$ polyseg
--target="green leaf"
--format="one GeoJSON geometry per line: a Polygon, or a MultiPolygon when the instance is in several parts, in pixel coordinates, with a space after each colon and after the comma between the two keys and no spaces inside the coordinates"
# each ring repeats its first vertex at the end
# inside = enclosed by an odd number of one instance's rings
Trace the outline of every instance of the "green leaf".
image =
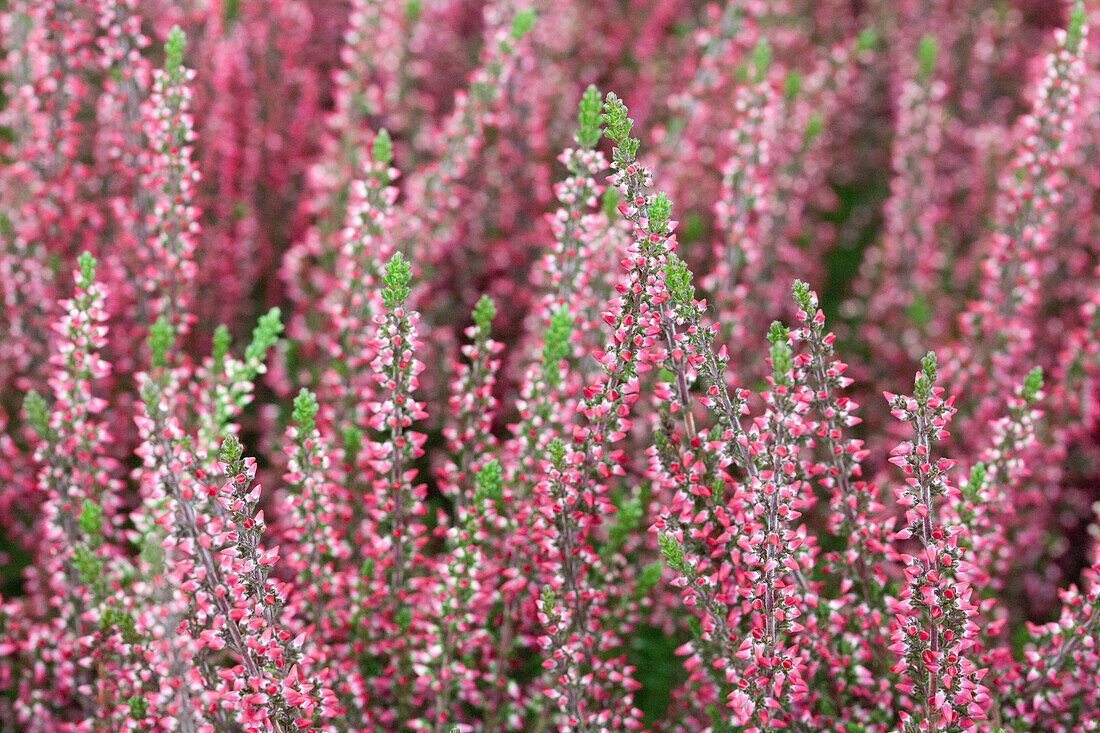
{"type": "Polygon", "coordinates": [[[412,619],[412,611],[406,606],[402,606],[395,615],[395,621],[400,630],[404,633],[408,631],[410,627],[412,619]]]}
{"type": "Polygon", "coordinates": [[[612,220],[616,219],[618,214],[619,196],[619,192],[613,187],[609,186],[605,189],[601,199],[601,208],[607,217],[612,220]]]}
{"type": "Polygon", "coordinates": [[[283,326],[281,322],[281,310],[277,307],[273,307],[270,311],[261,317],[253,331],[252,341],[245,350],[245,363],[262,362],[266,351],[276,343],[283,330],[283,326]]]}
{"type": "Polygon", "coordinates": [[[920,39],[918,49],[918,67],[919,78],[923,81],[929,80],[935,68],[937,49],[937,39],[931,35],[926,35],[920,39]]]}
{"type": "Polygon", "coordinates": [[[411,266],[401,253],[397,251],[385,267],[382,280],[385,287],[382,292],[383,302],[386,308],[392,310],[401,306],[410,293],[409,284],[411,280],[411,266]]]}
{"type": "Polygon", "coordinates": [[[81,511],[78,520],[78,525],[82,533],[87,536],[89,543],[93,546],[97,546],[102,542],[103,522],[103,511],[100,505],[90,499],[84,498],[81,511]]]}
{"type": "Polygon", "coordinates": [[[161,545],[161,539],[155,532],[149,532],[142,535],[139,555],[142,561],[149,566],[151,573],[155,575],[163,571],[164,548],[161,545]]]}
{"type": "Polygon", "coordinates": [[[363,433],[358,427],[352,426],[342,429],[341,436],[344,453],[344,461],[350,465],[354,464],[355,459],[362,447],[363,433]]]}
{"type": "Polygon", "coordinates": [[[915,381],[915,397],[920,401],[926,401],[931,397],[933,388],[938,372],[938,365],[936,356],[934,352],[930,351],[921,359],[921,371],[918,375],[915,381]]]}
{"type": "MultiPolygon", "coordinates": [[[[700,638],[702,635],[702,627],[697,617],[693,615],[687,619],[689,629],[695,638],[700,638]]],[[[716,722],[720,722],[721,718],[719,717],[715,717],[716,722]]]]}
{"type": "Polygon", "coordinates": [[[496,307],[494,301],[487,295],[482,295],[476,303],[472,313],[473,322],[481,332],[485,334],[489,333],[491,327],[491,323],[497,313],[496,307]]]}
{"type": "Polygon", "coordinates": [[[1066,35],[1065,48],[1072,53],[1076,53],[1079,51],[1084,34],[1085,24],[1086,19],[1084,7],[1082,0],[1077,0],[1072,11],[1071,11],[1066,35]]]}
{"type": "Polygon", "coordinates": [[[563,307],[555,311],[551,316],[550,323],[544,336],[543,357],[543,378],[548,386],[556,388],[560,384],[561,378],[559,362],[568,355],[573,328],[573,319],[567,309],[563,307]]]}
{"type": "Polygon", "coordinates": [[[129,717],[138,722],[145,720],[148,710],[148,703],[144,697],[139,694],[129,698],[127,702],[129,713],[129,717]]]}
{"type": "Polygon", "coordinates": [[[553,438],[548,446],[548,450],[551,460],[551,465],[560,472],[564,467],[565,445],[559,437],[553,438]]]}
{"type": "Polygon", "coordinates": [[[78,264],[80,272],[78,285],[81,289],[85,289],[91,285],[94,280],[97,261],[89,252],[85,251],[78,256],[78,264]]]}
{"type": "Polygon", "coordinates": [[[306,388],[302,388],[294,400],[292,418],[299,428],[302,437],[309,435],[315,429],[315,420],[319,407],[315,394],[306,388]]]}
{"type": "Polygon", "coordinates": [[[378,131],[375,137],[372,146],[372,159],[377,163],[388,165],[393,160],[392,147],[392,140],[387,130],[383,128],[378,131]]]}
{"type": "Polygon", "coordinates": [[[636,585],[636,591],[638,596],[645,596],[655,587],[660,580],[663,569],[662,563],[658,562],[653,562],[643,567],[639,575],[636,585]]]}
{"type": "Polygon", "coordinates": [[[100,626],[105,630],[116,630],[122,634],[125,640],[129,643],[134,643],[138,638],[136,627],[133,617],[126,610],[114,605],[110,605],[105,608],[101,617],[100,626]]]}
{"type": "Polygon", "coordinates": [[[600,128],[602,106],[599,92],[595,85],[589,85],[582,96],[579,108],[578,119],[579,129],[575,136],[576,144],[585,149],[591,149],[597,144],[604,131],[600,128]]]}
{"type": "Polygon", "coordinates": [[[230,336],[227,328],[223,323],[216,328],[213,337],[213,345],[211,355],[215,370],[220,370],[220,366],[226,357],[228,353],[230,342],[230,336]]]}
{"type": "Polygon", "coordinates": [[[777,383],[788,384],[788,373],[793,366],[792,354],[787,335],[787,331],[781,322],[776,321],[771,324],[767,338],[771,344],[770,355],[775,379],[777,383]]]}
{"type": "Polygon", "coordinates": [[[969,478],[961,488],[962,493],[965,498],[971,501],[977,501],[979,493],[986,481],[988,474],[988,469],[984,463],[978,461],[971,469],[969,478]]]}
{"type": "Polygon", "coordinates": [[[183,62],[183,54],[186,47],[186,36],[177,24],[170,31],[166,39],[165,48],[166,55],[165,68],[169,73],[177,73],[183,62]]]}
{"type": "Polygon", "coordinates": [[[818,113],[814,111],[808,119],[804,135],[804,141],[808,143],[817,137],[821,132],[823,125],[822,116],[818,113]]]}
{"type": "Polygon", "coordinates": [[[86,586],[93,586],[102,573],[102,563],[90,546],[84,543],[79,543],[73,548],[72,565],[77,572],[80,582],[86,586]]]}
{"type": "Polygon", "coordinates": [[[801,74],[796,70],[792,70],[787,75],[784,82],[784,93],[785,97],[788,101],[792,100],[798,95],[801,90],[802,80],[801,74]]]}
{"type": "Polygon", "coordinates": [[[916,294],[913,301],[907,309],[907,315],[914,324],[922,326],[926,325],[930,322],[932,314],[931,309],[925,299],[920,294],[916,294]]]}
{"type": "Polygon", "coordinates": [[[147,341],[151,352],[151,364],[154,369],[167,366],[167,352],[173,345],[175,341],[175,332],[166,316],[161,315],[151,327],[147,341]]]}
{"type": "Polygon", "coordinates": [[[50,427],[50,413],[49,408],[42,396],[33,390],[26,393],[23,406],[27,417],[27,421],[40,440],[47,441],[52,434],[50,427]]]}
{"type": "Polygon", "coordinates": [[[788,345],[787,331],[781,322],[777,321],[773,321],[770,327],[767,335],[767,339],[773,346],[778,345],[788,345]]]}
{"type": "Polygon", "coordinates": [[[239,17],[239,0],[226,0],[226,1],[223,7],[223,22],[228,27],[233,25],[239,17]]]}
{"type": "Polygon", "coordinates": [[[1041,366],[1035,366],[1028,374],[1025,379],[1023,387],[1023,397],[1029,404],[1033,404],[1041,397],[1040,393],[1044,385],[1043,370],[1041,366]]]}
{"type": "Polygon", "coordinates": [[[753,81],[759,82],[763,80],[772,62],[772,53],[770,46],[765,38],[761,38],[758,42],[754,49],[752,57],[753,81]]]}
{"type": "Polygon", "coordinates": [[[230,433],[223,441],[220,447],[218,456],[221,463],[231,467],[235,467],[240,462],[243,451],[243,447],[239,439],[234,435],[230,433]]]}
{"type": "Polygon", "coordinates": [[[503,500],[503,479],[501,466],[498,460],[494,458],[485,464],[476,475],[477,489],[475,493],[475,499],[480,502],[490,498],[498,509],[502,508],[503,500]]]}
{"type": "Polygon", "coordinates": [[[519,12],[514,16],[512,24],[511,33],[512,38],[517,41],[532,30],[537,16],[534,9],[529,8],[519,12]]]}
{"type": "Polygon", "coordinates": [[[694,299],[694,287],[692,282],[693,274],[686,264],[674,253],[669,254],[665,277],[665,285],[673,301],[682,308],[690,307],[694,299]]]}
{"type": "Polygon", "coordinates": [[[619,552],[636,529],[639,521],[644,513],[640,497],[634,497],[621,503],[616,514],[616,522],[609,530],[607,546],[609,555],[619,552]]]}
{"type": "Polygon", "coordinates": [[[696,213],[689,213],[685,218],[678,238],[681,245],[700,241],[703,235],[705,227],[703,219],[696,213]]]}
{"type": "Polygon", "coordinates": [[[606,126],[606,133],[613,141],[620,143],[627,139],[633,126],[633,120],[628,117],[628,110],[624,103],[613,92],[609,92],[606,97],[601,118],[606,126]]]}
{"type": "Polygon", "coordinates": [[[857,38],[857,42],[856,47],[858,52],[870,51],[875,49],[878,44],[878,34],[874,28],[867,28],[860,32],[857,38]]]}
{"type": "Polygon", "coordinates": [[[795,280],[792,287],[792,291],[796,303],[801,310],[811,316],[815,314],[818,308],[818,304],[816,295],[806,283],[800,280],[795,280]]]}
{"type": "Polygon", "coordinates": [[[661,533],[658,537],[660,554],[665,560],[669,568],[678,573],[686,573],[691,570],[685,558],[683,549],[679,542],[672,536],[666,533],[661,533]]]}
{"type": "Polygon", "coordinates": [[[671,217],[671,203],[669,197],[663,192],[658,192],[649,204],[647,211],[648,227],[649,234],[655,234],[659,236],[665,236],[667,232],[667,225],[671,217]]]}

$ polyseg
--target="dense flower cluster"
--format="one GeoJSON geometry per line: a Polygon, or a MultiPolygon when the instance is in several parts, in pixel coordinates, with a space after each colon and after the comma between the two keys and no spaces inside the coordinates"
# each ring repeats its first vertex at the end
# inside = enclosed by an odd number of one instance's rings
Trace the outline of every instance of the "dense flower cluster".
{"type": "Polygon", "coordinates": [[[1084,731],[1100,726],[1100,295],[1100,50],[1088,40],[1100,3],[771,1],[233,0],[178,4],[147,0],[11,0],[0,13],[0,730],[212,733],[318,731],[861,731],[865,733],[1084,731]]]}

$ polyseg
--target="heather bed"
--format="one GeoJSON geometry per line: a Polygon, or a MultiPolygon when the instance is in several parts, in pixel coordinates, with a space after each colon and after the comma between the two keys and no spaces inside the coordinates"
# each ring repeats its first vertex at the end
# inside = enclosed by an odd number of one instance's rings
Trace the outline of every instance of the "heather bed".
{"type": "Polygon", "coordinates": [[[1100,176],[1100,54],[1087,42],[1098,4],[869,2],[380,2],[67,0],[4,3],[0,260],[0,729],[24,731],[560,730],[763,731],[1084,731],[1100,727],[1100,586],[1094,502],[1100,499],[1100,176]]]}

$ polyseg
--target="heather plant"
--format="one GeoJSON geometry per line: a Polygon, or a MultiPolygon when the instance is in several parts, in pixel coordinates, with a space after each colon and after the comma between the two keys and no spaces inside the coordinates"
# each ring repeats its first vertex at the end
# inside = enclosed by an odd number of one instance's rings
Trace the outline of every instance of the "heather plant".
{"type": "Polygon", "coordinates": [[[1100,14],[1095,2],[777,2],[405,0],[231,0],[185,5],[142,0],[12,1],[0,7],[0,302],[0,729],[16,731],[739,731],[1087,731],[1100,722],[1100,203],[1100,53],[1088,37],[1100,14]]]}

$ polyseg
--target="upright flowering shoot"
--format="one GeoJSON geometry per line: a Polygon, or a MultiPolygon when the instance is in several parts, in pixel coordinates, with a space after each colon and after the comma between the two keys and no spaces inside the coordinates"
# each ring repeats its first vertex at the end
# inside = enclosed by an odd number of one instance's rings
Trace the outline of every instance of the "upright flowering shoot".
{"type": "Polygon", "coordinates": [[[578,128],[574,136],[575,147],[566,148],[558,159],[566,166],[568,176],[553,187],[561,206],[547,217],[554,237],[553,249],[543,256],[535,276],[544,291],[528,318],[533,343],[529,347],[532,358],[524,374],[518,406],[521,420],[513,427],[526,470],[534,475],[550,441],[575,419],[574,406],[564,399],[586,372],[588,351],[601,336],[599,314],[603,305],[606,268],[601,266],[615,243],[605,217],[594,207],[603,188],[595,180],[607,167],[606,158],[595,147],[602,137],[601,119],[602,101],[595,86],[590,85],[582,95],[578,113],[578,128]]]}
{"type": "Polygon", "coordinates": [[[320,358],[313,370],[319,399],[324,406],[320,422],[331,422],[335,436],[333,444],[343,447],[343,462],[336,467],[345,471],[348,478],[345,488],[353,493],[362,491],[366,475],[370,470],[368,452],[361,450],[363,439],[369,428],[369,406],[375,397],[374,373],[371,366],[376,354],[376,326],[374,319],[382,310],[382,284],[383,264],[392,255],[395,225],[394,206],[398,191],[394,183],[399,173],[392,165],[394,145],[388,132],[381,128],[373,138],[369,159],[357,170],[348,188],[343,227],[333,239],[331,272],[325,270],[313,285],[323,291],[316,312],[298,313],[290,332],[304,340],[320,358]]]}
{"type": "MultiPolygon", "coordinates": [[[[66,312],[55,328],[59,338],[57,352],[50,360],[55,369],[49,381],[55,400],[52,412],[38,393],[30,392],[25,401],[26,414],[40,442],[35,457],[42,466],[37,486],[45,497],[38,526],[38,552],[43,581],[54,598],[48,632],[57,648],[66,650],[55,661],[36,670],[35,675],[49,675],[51,693],[34,693],[38,705],[50,698],[62,702],[72,694],[78,709],[90,716],[96,707],[91,690],[103,690],[107,680],[98,679],[97,671],[72,665],[68,660],[105,654],[103,631],[111,631],[100,605],[110,584],[109,566],[114,545],[103,541],[117,539],[117,481],[109,476],[116,464],[107,456],[106,427],[99,417],[108,404],[93,393],[93,384],[110,374],[110,365],[99,356],[106,343],[105,293],[96,279],[96,261],[87,251],[79,257],[74,296],[63,303],[66,312]]],[[[23,714],[33,716],[33,705],[23,714]]]]}
{"type": "Polygon", "coordinates": [[[736,592],[750,608],[749,635],[743,640],[734,658],[747,664],[737,675],[737,688],[728,701],[737,721],[755,731],[791,723],[807,691],[802,675],[806,662],[804,625],[801,618],[807,605],[816,606],[816,593],[805,577],[805,571],[812,567],[815,553],[804,526],[791,529],[812,501],[805,465],[799,455],[811,437],[808,414],[811,402],[804,359],[795,360],[787,329],[776,321],[768,332],[772,374],[767,380],[769,389],[761,393],[766,409],[745,433],[748,459],[742,466],[747,475],[743,526],[729,546],[732,559],[739,558],[748,571],[736,592]]]}
{"type": "Polygon", "coordinates": [[[655,525],[663,557],[677,574],[685,604],[702,608],[705,620],[698,643],[709,667],[718,673],[717,686],[725,692],[727,682],[737,682],[722,702],[732,708],[735,722],[754,730],[787,724],[794,719],[792,707],[805,693],[803,652],[799,647],[799,597],[812,593],[802,574],[812,564],[813,552],[803,529],[789,530],[807,504],[808,486],[798,454],[809,438],[805,425],[809,403],[805,370],[794,361],[786,330],[776,323],[769,334],[773,373],[762,396],[767,409],[746,432],[740,421],[748,391],[731,400],[726,384],[724,348],[717,356],[711,347],[714,331],[700,324],[705,304],[695,299],[690,272],[677,256],[667,195],[645,195],[652,175],[636,163],[637,141],[628,135],[632,124],[621,101],[609,94],[605,115],[608,134],[616,142],[614,183],[627,198],[619,211],[635,225],[637,243],[624,264],[632,265],[630,293],[638,300],[630,321],[641,325],[632,341],[615,334],[618,341],[644,348],[642,355],[675,374],[675,390],[659,390],[683,416],[691,448],[673,462],[693,469],[686,486],[694,499],[679,491],[655,525]],[[696,434],[689,395],[695,372],[702,372],[707,388],[703,403],[714,410],[721,429],[721,441],[709,441],[710,432],[696,434]],[[739,595],[750,630],[735,652],[732,600],[739,595]],[[735,459],[748,478],[743,486],[735,481],[732,496],[723,497],[726,479],[718,470],[735,459]]]}
{"type": "MultiPolygon", "coordinates": [[[[654,303],[663,301],[663,286],[658,278],[670,249],[665,240],[669,224],[670,204],[664,195],[651,196],[646,190],[652,186],[652,173],[636,161],[639,139],[630,136],[634,121],[628,117],[628,109],[614,93],[609,93],[605,102],[603,120],[606,126],[605,134],[614,142],[612,167],[616,172],[608,179],[624,198],[618,209],[635,227],[634,239],[622,264],[627,270],[627,277],[616,286],[618,297],[602,318],[615,330],[607,347],[596,354],[605,372],[604,381],[586,390],[587,407],[586,417],[595,424],[592,429],[596,437],[588,445],[601,444],[605,436],[613,442],[622,438],[631,425],[626,417],[638,391],[638,374],[650,368],[648,349],[654,343],[648,327],[659,315],[654,303]]],[[[607,460],[605,451],[598,447],[589,459],[607,460]]]]}
{"type": "Polygon", "coordinates": [[[442,733],[456,703],[462,700],[471,704],[483,703],[484,688],[500,684],[504,680],[494,679],[493,673],[479,669],[478,658],[493,647],[491,629],[469,623],[472,615],[490,615],[497,594],[493,592],[490,546],[490,535],[503,507],[503,481],[499,461],[491,458],[476,474],[477,489],[467,500],[469,506],[457,524],[448,531],[449,556],[441,564],[438,588],[432,588],[438,603],[431,606],[438,624],[436,632],[439,643],[432,646],[424,657],[432,666],[431,675],[425,675],[434,699],[434,732],[442,733]]]}
{"type": "Polygon", "coordinates": [[[842,565],[856,569],[854,580],[862,601],[869,605],[873,596],[879,595],[885,583],[883,568],[886,553],[880,521],[876,516],[883,509],[875,485],[863,480],[861,462],[868,454],[861,439],[845,438],[845,431],[861,422],[854,412],[858,405],[840,393],[853,382],[846,375],[847,365],[834,358],[835,335],[826,331],[825,320],[817,294],[804,282],[796,280],[792,289],[798,310],[795,317],[803,325],[791,333],[809,349],[798,361],[805,365],[809,397],[818,422],[812,426],[813,441],[821,448],[825,457],[815,473],[820,484],[831,491],[829,528],[837,537],[848,538],[842,565]]]}
{"type": "Polygon", "coordinates": [[[947,425],[955,411],[953,398],[943,398],[944,389],[936,385],[937,361],[934,352],[927,353],[916,376],[913,397],[885,394],[895,417],[910,424],[915,438],[894,448],[890,461],[901,468],[905,485],[894,490],[899,503],[906,508],[906,527],[896,534],[898,541],[915,537],[920,544],[915,554],[901,553],[906,583],[902,588],[893,628],[891,649],[901,658],[892,670],[903,675],[899,690],[912,696],[909,707],[901,712],[905,732],[971,730],[985,718],[990,696],[982,681],[984,674],[967,655],[973,653],[979,629],[973,618],[978,613],[973,590],[968,583],[957,581],[957,574],[968,567],[959,539],[965,528],[940,523],[941,506],[959,491],[948,483],[947,473],[956,461],[932,456],[934,443],[948,438],[947,425]]]}
{"type": "Polygon", "coordinates": [[[283,626],[280,616],[286,601],[286,585],[270,577],[271,570],[279,558],[279,548],[266,549],[260,543],[265,527],[263,510],[258,510],[260,485],[251,486],[256,469],[254,460],[244,458],[241,443],[232,435],[222,443],[219,455],[225,482],[218,491],[217,500],[227,514],[225,529],[212,538],[225,548],[221,563],[227,597],[233,606],[228,617],[239,625],[243,648],[237,649],[249,677],[246,686],[266,692],[245,702],[244,721],[258,726],[266,723],[278,731],[310,728],[320,703],[318,693],[327,694],[302,676],[302,667],[309,664],[308,656],[303,660],[303,638],[293,639],[283,626]]]}
{"type": "MultiPolygon", "coordinates": [[[[329,691],[309,678],[315,661],[308,643],[288,632],[287,586],[269,575],[279,556],[279,548],[266,549],[261,543],[265,528],[264,512],[258,508],[261,487],[251,485],[256,469],[254,460],[244,458],[240,441],[232,434],[224,440],[214,462],[192,448],[195,439],[184,431],[176,412],[184,401],[178,382],[188,370],[160,368],[151,375],[141,375],[144,415],[137,420],[144,442],[138,453],[144,459],[143,486],[146,504],[133,518],[147,540],[160,538],[165,577],[157,590],[141,589],[172,626],[177,637],[157,646],[149,657],[166,666],[194,665],[196,690],[189,687],[178,690],[179,698],[159,701],[164,706],[182,705],[187,724],[215,723],[224,726],[235,719],[251,730],[291,731],[311,728],[314,715],[329,709],[329,691]],[[203,702],[211,694],[220,705],[203,702]]],[[[277,311],[257,328],[259,336],[249,347],[239,370],[255,369],[269,344],[266,335],[278,321],[277,311]]],[[[171,340],[157,335],[159,328],[154,329],[154,363],[164,363],[158,352],[171,340]]],[[[240,373],[217,343],[216,357],[226,360],[227,373],[240,378],[240,373]]],[[[200,436],[218,414],[208,414],[197,431],[200,436]]],[[[222,394],[241,394],[240,384],[235,383],[222,394]]]]}
{"type": "Polygon", "coordinates": [[[424,434],[410,430],[414,421],[427,417],[422,405],[411,396],[419,385],[418,377],[425,365],[416,359],[418,312],[405,310],[405,302],[410,293],[411,266],[401,253],[396,253],[386,266],[382,278],[382,296],[383,312],[375,316],[377,331],[375,346],[377,355],[371,365],[378,388],[371,426],[385,437],[374,446],[375,492],[369,503],[376,503],[389,515],[394,546],[390,559],[389,580],[390,592],[395,597],[402,596],[414,548],[423,542],[419,538],[425,528],[416,518],[425,514],[424,485],[413,487],[411,483],[416,474],[411,463],[423,453],[424,434]]]}
{"type": "Polygon", "coordinates": [[[579,107],[577,131],[574,136],[576,147],[565,149],[559,158],[568,170],[569,176],[555,186],[555,194],[562,206],[548,217],[555,237],[554,249],[544,257],[542,267],[552,288],[543,298],[537,313],[545,318],[545,311],[564,307],[575,317],[595,318],[590,312],[596,305],[592,296],[596,239],[603,229],[601,217],[592,209],[602,189],[596,182],[596,176],[608,167],[603,153],[594,148],[603,135],[601,110],[602,104],[595,86],[590,85],[583,94],[579,107]]]}
{"type": "MultiPolygon", "coordinates": [[[[982,460],[974,464],[964,489],[958,519],[968,527],[968,545],[974,553],[970,579],[981,586],[985,594],[1003,590],[1014,578],[1013,568],[1025,567],[1020,558],[1028,558],[1029,553],[1022,548],[1037,543],[1039,528],[1027,519],[1027,514],[1040,508],[1041,498],[1036,490],[1020,491],[1030,473],[1025,459],[1038,445],[1037,429],[1043,414],[1038,405],[1043,396],[1043,369],[1036,366],[1005,400],[1007,414],[992,424],[991,444],[981,455],[982,460]]],[[[1001,627],[992,624],[985,633],[995,635],[1001,627]]]]}
{"type": "MultiPolygon", "coordinates": [[[[47,465],[40,477],[40,484],[50,497],[50,522],[60,522],[59,528],[73,541],[79,507],[85,499],[106,504],[109,516],[114,514],[113,500],[106,491],[110,486],[101,472],[112,465],[105,455],[102,437],[106,427],[96,418],[107,406],[106,402],[93,394],[93,381],[105,378],[110,372],[110,365],[101,358],[100,352],[106,345],[105,293],[95,278],[97,261],[87,251],[79,257],[74,296],[64,303],[67,312],[55,329],[60,337],[57,354],[50,358],[56,369],[50,382],[56,402],[52,413],[47,420],[44,400],[34,393],[27,397],[27,412],[42,444],[39,459],[47,465]]],[[[64,542],[56,549],[64,549],[64,542]]]]}
{"type": "Polygon", "coordinates": [[[764,248],[768,243],[761,241],[761,221],[769,204],[769,174],[775,155],[772,149],[776,142],[783,102],[780,86],[768,76],[773,57],[767,39],[761,38],[754,50],[746,72],[751,79],[737,90],[733,105],[741,115],[738,126],[729,132],[730,144],[733,154],[723,168],[722,194],[715,208],[717,221],[723,232],[715,246],[716,269],[712,275],[714,289],[727,295],[722,296],[725,301],[740,282],[742,268],[758,269],[763,266],[764,248]]]}
{"type": "Polygon", "coordinates": [[[591,530],[596,524],[586,519],[590,509],[580,502],[574,485],[583,474],[581,469],[582,453],[567,450],[560,438],[549,445],[549,460],[543,460],[544,477],[535,490],[541,505],[539,509],[548,526],[542,531],[553,549],[549,565],[554,572],[549,584],[543,587],[538,606],[538,618],[544,630],[538,641],[548,657],[542,663],[553,683],[544,691],[559,707],[558,724],[562,730],[578,733],[594,733],[606,730],[635,730],[640,728],[639,711],[633,707],[633,694],[638,685],[630,676],[634,669],[624,666],[622,659],[603,659],[620,644],[612,628],[601,625],[600,619],[606,615],[610,593],[598,583],[603,569],[601,560],[592,547],[591,530]]]}
{"type": "Polygon", "coordinates": [[[293,402],[293,424],[287,428],[287,437],[292,443],[285,449],[288,457],[287,474],[283,477],[294,487],[288,494],[283,508],[293,517],[285,537],[293,549],[287,554],[287,563],[296,574],[311,606],[311,621],[316,622],[331,596],[324,585],[318,586],[310,582],[312,578],[334,576],[338,565],[353,556],[346,530],[351,517],[350,498],[346,489],[327,480],[330,447],[316,426],[316,418],[319,408],[315,395],[303,388],[293,402]]]}
{"type": "Polygon", "coordinates": [[[452,496],[457,509],[460,513],[471,499],[473,477],[489,459],[488,450],[497,444],[491,432],[493,418],[498,402],[492,394],[501,362],[498,356],[505,345],[491,338],[491,323],[496,314],[496,306],[489,297],[483,295],[474,307],[472,315],[474,323],[464,332],[473,342],[462,347],[462,352],[470,362],[458,366],[449,401],[452,423],[443,430],[452,456],[441,473],[441,481],[452,496]]]}
{"type": "MultiPolygon", "coordinates": [[[[1092,682],[1100,677],[1100,546],[1094,546],[1090,565],[1083,574],[1088,587],[1073,585],[1061,593],[1064,604],[1059,619],[1040,626],[1028,626],[1034,647],[1025,652],[1027,671],[1014,693],[1023,694],[1029,705],[1020,712],[1018,729],[1022,731],[1024,726],[1034,729],[1079,730],[1094,724],[1100,694],[1092,682]]],[[[1094,524],[1089,530],[1095,540],[1100,530],[1100,525],[1094,524]]],[[[1100,518],[1100,502],[1093,507],[1100,518]]]]}
{"type": "Polygon", "coordinates": [[[407,242],[432,243],[425,253],[430,260],[437,260],[453,243],[453,233],[460,217],[455,205],[459,198],[454,193],[469,172],[484,144],[485,132],[497,107],[508,93],[520,59],[519,53],[529,41],[523,39],[530,34],[536,19],[535,11],[524,2],[490,2],[483,5],[484,39],[480,55],[480,64],[469,76],[469,87],[454,94],[454,108],[427,139],[434,157],[420,174],[409,179],[406,189],[407,242]]]}
{"type": "Polygon", "coordinates": [[[884,207],[885,231],[880,249],[869,263],[876,266],[868,302],[869,327],[883,331],[873,342],[881,351],[877,358],[895,363],[917,357],[919,351],[911,357],[930,318],[937,276],[941,276],[945,258],[935,229],[946,212],[941,200],[943,187],[937,179],[936,163],[944,127],[944,97],[947,87],[936,78],[937,38],[931,34],[920,38],[916,54],[907,54],[899,64],[904,71],[898,81],[897,128],[891,152],[892,172],[891,195],[884,207]]]}
{"type": "MultiPolygon", "coordinates": [[[[636,687],[627,670],[614,668],[615,660],[605,659],[620,643],[612,629],[599,626],[599,619],[608,614],[612,594],[596,580],[607,568],[592,544],[603,515],[614,511],[607,497],[607,479],[623,470],[608,445],[622,440],[630,429],[630,407],[638,397],[639,373],[649,368],[651,338],[646,329],[656,311],[651,308],[651,290],[661,290],[650,276],[659,273],[669,209],[667,198],[651,199],[643,190],[651,184],[648,173],[634,163],[639,141],[629,135],[633,125],[621,100],[609,93],[602,117],[608,136],[615,142],[612,183],[628,198],[624,209],[635,225],[634,239],[623,262],[628,277],[616,287],[618,295],[602,318],[615,329],[611,342],[595,354],[604,371],[598,383],[585,387],[579,409],[588,424],[574,427],[571,447],[557,437],[548,444],[549,460],[540,460],[540,480],[535,488],[541,516],[537,525],[551,551],[546,567],[553,572],[539,602],[539,619],[547,633],[538,640],[551,657],[544,662],[556,683],[546,691],[559,702],[561,724],[575,731],[601,730],[605,727],[633,729],[640,724],[631,693],[636,687]],[[652,229],[644,222],[648,211],[652,229]]],[[[562,382],[558,364],[567,354],[573,318],[569,306],[564,304],[552,314],[543,352],[543,380],[554,388],[562,382]]],[[[579,144],[591,144],[599,129],[594,116],[594,90],[590,89],[581,105],[579,144]]]]}
{"type": "Polygon", "coordinates": [[[186,44],[185,36],[178,26],[172,29],[165,45],[166,60],[164,69],[155,71],[153,92],[144,113],[144,128],[151,148],[148,170],[143,183],[146,190],[152,192],[152,218],[155,223],[147,244],[144,275],[147,279],[146,290],[153,295],[153,314],[166,316],[184,332],[189,328],[186,315],[195,269],[194,255],[198,230],[198,213],[192,203],[192,190],[200,175],[191,159],[194,131],[189,109],[191,94],[189,84],[195,73],[183,65],[183,54],[186,44]]]}
{"type": "Polygon", "coordinates": [[[966,373],[988,396],[974,423],[992,421],[1000,395],[1010,393],[1026,371],[1022,366],[1033,363],[1035,346],[1043,338],[1043,317],[1039,308],[1042,289],[1050,283],[1042,263],[1056,242],[1057,222],[1067,188],[1065,169],[1078,143],[1081,100],[1088,30],[1083,2],[1077,1],[1071,11],[1068,28],[1056,30],[1058,49],[1047,55],[1032,109],[1016,125],[1022,141],[1011,164],[1002,172],[995,212],[995,228],[989,239],[982,264],[981,298],[971,301],[959,322],[967,334],[981,340],[973,348],[966,373]]]}

